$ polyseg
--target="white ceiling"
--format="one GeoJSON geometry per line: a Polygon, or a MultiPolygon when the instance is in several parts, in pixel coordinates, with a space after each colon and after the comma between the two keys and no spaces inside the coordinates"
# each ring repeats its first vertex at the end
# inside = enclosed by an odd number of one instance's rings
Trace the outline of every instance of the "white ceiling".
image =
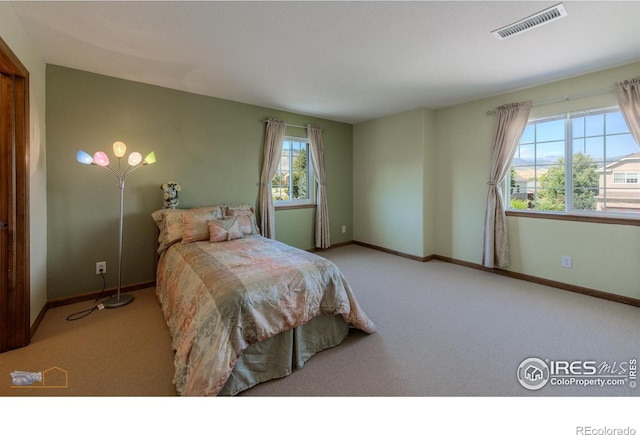
{"type": "Polygon", "coordinates": [[[560,1],[379,1],[331,2],[292,1],[270,2],[211,1],[39,2],[11,2],[46,64],[53,64],[215,97],[353,123],[421,107],[439,108],[640,60],[640,1],[564,1],[569,16],[500,42],[490,32],[553,5],[560,1]]]}

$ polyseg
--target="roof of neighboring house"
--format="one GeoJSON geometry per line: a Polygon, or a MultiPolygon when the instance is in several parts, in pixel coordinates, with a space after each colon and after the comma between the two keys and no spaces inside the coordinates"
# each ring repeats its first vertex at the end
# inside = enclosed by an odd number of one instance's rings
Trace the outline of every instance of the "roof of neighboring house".
{"type": "Polygon", "coordinates": [[[601,167],[597,169],[597,172],[603,172],[605,168],[606,169],[610,169],[616,166],[633,161],[640,161],[640,152],[635,152],[637,153],[630,154],[619,159],[606,165],[606,167],[601,167]]]}

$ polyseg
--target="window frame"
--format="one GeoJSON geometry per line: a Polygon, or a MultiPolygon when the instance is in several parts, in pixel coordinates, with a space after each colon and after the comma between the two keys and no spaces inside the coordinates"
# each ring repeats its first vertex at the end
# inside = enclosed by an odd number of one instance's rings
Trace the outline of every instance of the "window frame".
{"type": "MultiPolygon", "coordinates": [[[[579,117],[616,112],[620,112],[618,105],[592,109],[568,112],[530,120],[527,125],[537,123],[548,122],[560,119],[564,120],[565,125],[564,142],[565,149],[564,153],[565,165],[565,184],[564,188],[565,200],[563,211],[554,211],[530,209],[531,210],[512,209],[510,197],[511,193],[511,162],[504,181],[503,190],[503,198],[505,206],[505,212],[507,216],[538,218],[560,220],[615,224],[640,226],[640,213],[628,212],[574,209],[573,200],[573,147],[572,120],[579,117]]],[[[602,136],[610,136],[605,131],[602,136]]],[[[625,185],[627,179],[625,170],[625,185]]],[[[535,180],[539,180],[537,174],[535,180]]],[[[613,162],[604,162],[608,164],[613,162]]]]}
{"type": "MultiPolygon", "coordinates": [[[[306,144],[307,154],[307,174],[308,198],[302,199],[277,200],[272,196],[274,207],[281,210],[287,209],[308,208],[316,206],[316,198],[317,183],[313,171],[313,165],[311,159],[311,150],[310,139],[306,137],[300,137],[288,135],[284,137],[282,144],[281,152],[284,151],[284,144],[287,142],[297,142],[306,144]]],[[[293,173],[293,159],[289,157],[289,170],[292,175],[293,173]]],[[[293,177],[290,177],[289,186],[290,192],[293,188],[293,177]]]]}

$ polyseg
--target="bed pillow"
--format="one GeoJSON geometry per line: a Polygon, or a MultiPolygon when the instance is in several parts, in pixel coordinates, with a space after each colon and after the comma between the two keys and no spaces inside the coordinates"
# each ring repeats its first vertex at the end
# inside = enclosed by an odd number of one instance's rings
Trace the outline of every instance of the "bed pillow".
{"type": "Polygon", "coordinates": [[[244,235],[255,235],[259,234],[255,213],[253,211],[253,207],[249,210],[235,209],[227,209],[226,215],[229,217],[237,217],[240,229],[244,235]]]}
{"type": "Polygon", "coordinates": [[[246,203],[243,203],[239,204],[225,204],[224,206],[227,211],[232,210],[241,210],[254,212],[254,207],[251,205],[246,203]]]}
{"type": "Polygon", "coordinates": [[[237,216],[232,218],[224,219],[218,219],[207,221],[209,232],[209,238],[210,242],[222,242],[242,238],[243,235],[239,227],[237,216]]]}
{"type": "Polygon", "coordinates": [[[165,249],[174,243],[182,239],[182,214],[183,210],[177,209],[163,209],[152,212],[152,217],[159,228],[158,245],[158,254],[162,253],[165,249]],[[177,222],[181,223],[179,227],[175,226],[177,222]]]}

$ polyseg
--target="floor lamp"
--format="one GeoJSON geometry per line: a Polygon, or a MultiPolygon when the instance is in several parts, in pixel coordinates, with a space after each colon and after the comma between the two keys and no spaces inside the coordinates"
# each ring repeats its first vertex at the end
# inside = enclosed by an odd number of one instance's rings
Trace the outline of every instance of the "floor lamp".
{"type": "Polygon", "coordinates": [[[122,142],[118,141],[113,143],[113,151],[118,161],[118,171],[115,171],[110,165],[109,158],[104,152],[100,151],[96,152],[93,157],[84,151],[78,151],[77,156],[77,161],[84,164],[100,166],[115,175],[118,180],[118,186],[120,190],[119,240],[117,294],[102,302],[104,308],[116,308],[129,304],[133,299],[133,295],[121,295],[122,259],[123,237],[123,220],[125,177],[142,166],[153,164],[156,161],[154,152],[149,153],[143,160],[141,154],[137,152],[132,152],[128,158],[128,165],[125,169],[121,163],[122,158],[126,153],[126,145],[122,142]]]}

